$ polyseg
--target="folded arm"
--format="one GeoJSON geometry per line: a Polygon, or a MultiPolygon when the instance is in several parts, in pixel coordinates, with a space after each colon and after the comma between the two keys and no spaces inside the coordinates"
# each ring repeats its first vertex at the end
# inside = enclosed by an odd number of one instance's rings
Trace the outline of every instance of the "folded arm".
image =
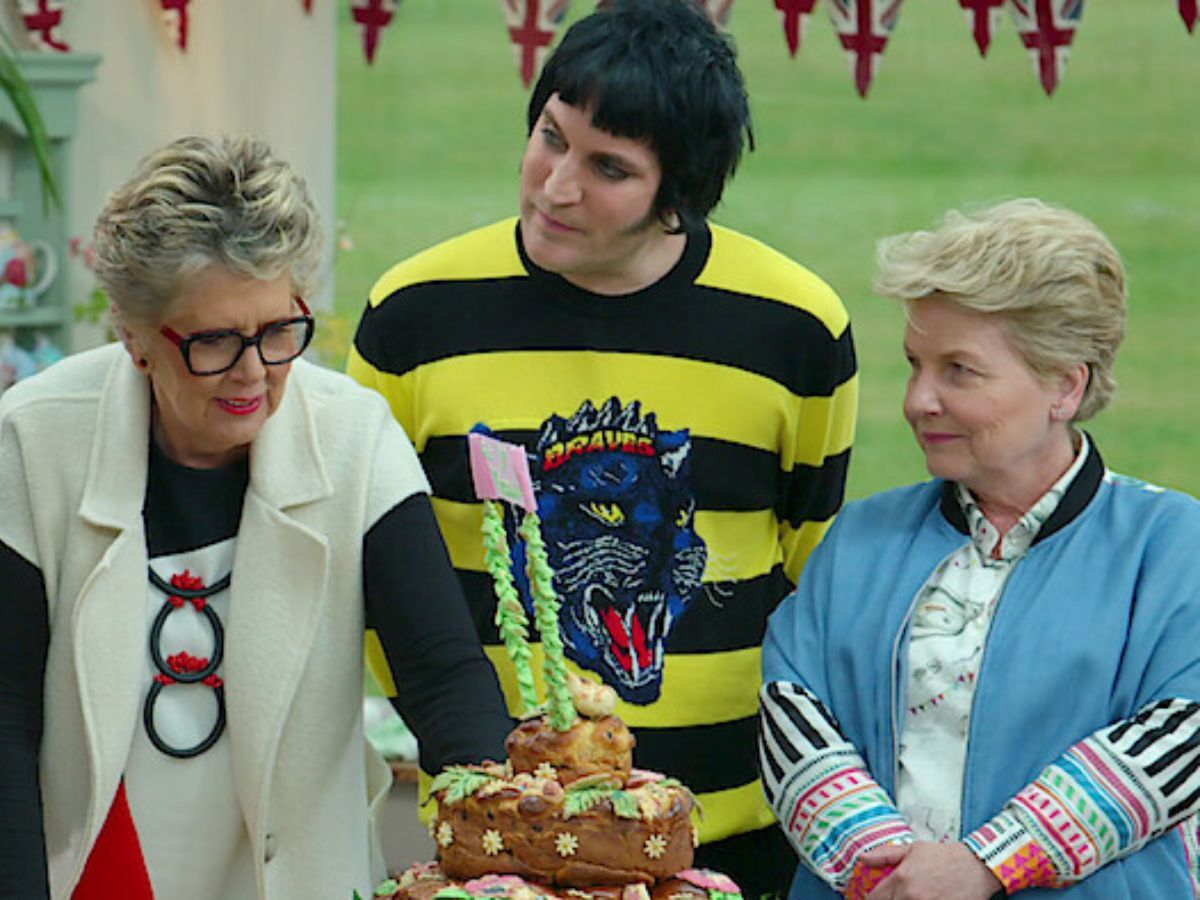
{"type": "Polygon", "coordinates": [[[1104,727],[1069,748],[1018,794],[993,819],[965,838],[965,842],[1011,893],[1030,887],[1055,888],[1078,882],[1109,862],[1128,856],[1200,810],[1200,703],[1178,697],[1149,704],[1129,719],[1104,727]]]}
{"type": "Polygon", "coordinates": [[[760,764],[765,795],[802,860],[834,889],[851,897],[865,895],[865,872],[855,866],[862,853],[890,844],[913,842],[914,835],[885,791],[867,772],[865,762],[842,734],[836,720],[816,696],[798,684],[777,681],[765,684],[761,691],[760,764]]]}

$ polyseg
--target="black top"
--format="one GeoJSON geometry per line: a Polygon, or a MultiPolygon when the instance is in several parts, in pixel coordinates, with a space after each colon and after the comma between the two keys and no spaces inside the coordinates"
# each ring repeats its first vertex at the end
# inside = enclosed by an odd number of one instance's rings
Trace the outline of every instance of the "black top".
{"type": "MultiPolygon", "coordinates": [[[[503,707],[494,672],[483,655],[437,526],[428,497],[420,493],[404,500],[379,519],[363,538],[363,573],[367,625],[377,631],[400,693],[393,703],[420,741],[422,767],[432,772],[449,763],[504,758],[503,741],[512,724],[503,707]]],[[[4,612],[0,625],[0,898],[46,898],[48,891],[38,776],[38,757],[43,721],[43,683],[49,640],[48,609],[42,572],[0,541],[0,598],[4,612]]],[[[249,470],[248,460],[215,469],[194,469],[174,463],[152,444],[143,514],[149,558],[196,549],[236,536],[249,470]]]]}

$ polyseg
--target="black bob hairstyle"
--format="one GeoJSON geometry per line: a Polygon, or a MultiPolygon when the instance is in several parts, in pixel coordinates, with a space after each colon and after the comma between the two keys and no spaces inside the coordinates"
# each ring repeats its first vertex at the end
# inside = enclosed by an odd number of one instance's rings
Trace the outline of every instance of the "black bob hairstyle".
{"type": "Polygon", "coordinates": [[[542,69],[528,106],[528,128],[531,135],[549,97],[556,93],[565,104],[592,111],[592,125],[616,136],[647,141],[657,155],[663,175],[654,206],[658,219],[673,233],[696,228],[720,200],[725,184],[735,171],[746,141],[753,150],[749,105],[734,48],[692,0],[609,0],[569,29],[542,69]]]}

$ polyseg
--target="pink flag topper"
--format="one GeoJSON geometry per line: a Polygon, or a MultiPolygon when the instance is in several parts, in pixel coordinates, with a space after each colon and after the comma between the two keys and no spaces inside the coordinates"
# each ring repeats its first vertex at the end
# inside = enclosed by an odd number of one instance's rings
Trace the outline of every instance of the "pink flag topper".
{"type": "Polygon", "coordinates": [[[504,501],[522,507],[529,512],[536,512],[537,508],[527,457],[522,447],[476,433],[469,433],[468,439],[471,469],[475,492],[479,498],[504,501]]]}

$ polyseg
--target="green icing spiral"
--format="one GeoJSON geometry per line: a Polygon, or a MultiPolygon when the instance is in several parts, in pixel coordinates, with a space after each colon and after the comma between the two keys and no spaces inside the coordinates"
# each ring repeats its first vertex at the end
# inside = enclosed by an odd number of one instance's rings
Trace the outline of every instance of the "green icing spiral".
{"type": "Polygon", "coordinates": [[[500,505],[493,500],[485,500],[482,529],[485,553],[485,566],[491,575],[498,602],[496,607],[495,620],[508,655],[513,662],[522,706],[520,713],[536,709],[539,704],[531,664],[531,653],[526,636],[528,620],[514,584],[511,569],[512,563],[500,505]]]}
{"type": "Polygon", "coordinates": [[[536,625],[542,639],[544,655],[544,672],[547,685],[548,719],[551,727],[559,731],[569,730],[576,720],[576,711],[567,683],[567,675],[559,626],[559,602],[553,587],[551,571],[540,529],[540,521],[536,513],[525,513],[519,532],[526,543],[527,572],[534,603],[536,625]]]}

